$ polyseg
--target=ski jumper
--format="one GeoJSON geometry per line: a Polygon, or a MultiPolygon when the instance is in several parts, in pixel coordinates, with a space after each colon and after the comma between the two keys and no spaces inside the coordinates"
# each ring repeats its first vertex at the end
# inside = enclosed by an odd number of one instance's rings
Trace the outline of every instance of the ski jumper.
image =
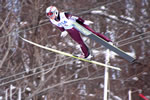
{"type": "Polygon", "coordinates": [[[71,14],[63,12],[60,12],[58,17],[58,21],[50,19],[50,20],[52,23],[53,24],[57,26],[60,30],[60,31],[64,32],[62,31],[67,31],[71,38],[74,40],[80,45],[81,49],[84,54],[85,58],[86,58],[88,57],[90,53],[88,48],[84,42],[83,41],[80,35],[80,32],[74,28],[73,27],[72,22],[76,22],[75,21],[77,22],[84,27],[93,33],[102,38],[108,42],[110,41],[112,41],[103,35],[99,33],[97,33],[91,29],[91,28],[84,24],[84,20],[78,17],[74,16],[71,15],[71,14]]]}

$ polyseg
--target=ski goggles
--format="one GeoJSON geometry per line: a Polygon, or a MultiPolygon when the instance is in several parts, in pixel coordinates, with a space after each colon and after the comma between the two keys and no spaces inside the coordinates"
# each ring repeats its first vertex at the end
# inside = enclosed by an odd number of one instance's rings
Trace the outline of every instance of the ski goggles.
{"type": "Polygon", "coordinates": [[[54,13],[55,12],[48,12],[50,13],[46,13],[47,18],[48,17],[52,17],[54,13]]]}

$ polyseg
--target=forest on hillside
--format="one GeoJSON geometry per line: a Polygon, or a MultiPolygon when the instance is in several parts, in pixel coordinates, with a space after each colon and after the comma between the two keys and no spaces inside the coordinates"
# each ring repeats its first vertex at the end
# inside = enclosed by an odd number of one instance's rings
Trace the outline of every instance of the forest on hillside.
{"type": "MultiPolygon", "coordinates": [[[[95,31],[109,37],[115,45],[129,54],[136,57],[136,59],[143,64],[133,64],[112,53],[109,64],[119,68],[123,71],[118,71],[113,69],[109,69],[109,73],[108,100],[129,100],[129,91],[131,92],[132,98],[131,100],[142,100],[139,94],[143,94],[146,98],[150,100],[150,28],[150,0],[0,0],[0,100],[103,100],[104,88],[104,74],[105,68],[88,62],[84,62],[76,59],[48,51],[25,42],[19,36],[44,46],[66,52],[72,54],[81,54],[80,46],[68,35],[64,38],[60,36],[61,32],[58,28],[51,24],[45,13],[46,8],[52,5],[56,6],[61,11],[70,12],[73,16],[78,16],[85,20],[89,20],[95,23],[89,26],[95,31]]],[[[106,48],[92,40],[84,36],[81,36],[90,49],[94,60],[105,64],[106,56],[106,48]]]]}

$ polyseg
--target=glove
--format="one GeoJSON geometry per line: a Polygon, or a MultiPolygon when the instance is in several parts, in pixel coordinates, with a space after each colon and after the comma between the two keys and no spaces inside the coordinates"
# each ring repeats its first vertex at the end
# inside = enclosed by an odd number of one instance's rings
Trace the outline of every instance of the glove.
{"type": "Polygon", "coordinates": [[[93,22],[89,20],[85,20],[84,23],[85,25],[89,25],[94,23],[93,22]]]}
{"type": "Polygon", "coordinates": [[[68,32],[67,31],[63,31],[63,33],[62,31],[60,36],[63,37],[67,36],[68,32]]]}
{"type": "Polygon", "coordinates": [[[74,21],[76,21],[78,18],[79,17],[73,16],[72,15],[70,19],[74,21]]]}

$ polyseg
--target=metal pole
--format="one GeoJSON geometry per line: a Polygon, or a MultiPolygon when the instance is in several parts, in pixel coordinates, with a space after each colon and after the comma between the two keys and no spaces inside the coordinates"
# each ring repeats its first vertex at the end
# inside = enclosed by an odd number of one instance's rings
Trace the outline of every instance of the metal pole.
{"type": "Polygon", "coordinates": [[[130,89],[128,92],[128,96],[129,100],[132,100],[131,93],[132,95],[132,91],[130,89]]]}
{"type": "Polygon", "coordinates": [[[5,100],[8,100],[8,89],[6,89],[5,94],[5,100]]]}
{"type": "Polygon", "coordinates": [[[9,90],[10,95],[9,93],[10,97],[9,96],[10,100],[12,100],[12,91],[13,87],[14,86],[10,85],[10,92],[9,90]]]}
{"type": "MultiPolygon", "coordinates": [[[[109,100],[107,99],[108,97],[108,87],[109,73],[109,68],[107,67],[105,67],[105,71],[104,84],[104,99],[102,100],[109,100]]],[[[109,65],[110,57],[110,50],[108,48],[106,51],[105,57],[106,56],[105,60],[105,64],[109,65]]]]}
{"type": "Polygon", "coordinates": [[[21,88],[19,88],[18,95],[18,100],[21,100],[21,88]]]}

